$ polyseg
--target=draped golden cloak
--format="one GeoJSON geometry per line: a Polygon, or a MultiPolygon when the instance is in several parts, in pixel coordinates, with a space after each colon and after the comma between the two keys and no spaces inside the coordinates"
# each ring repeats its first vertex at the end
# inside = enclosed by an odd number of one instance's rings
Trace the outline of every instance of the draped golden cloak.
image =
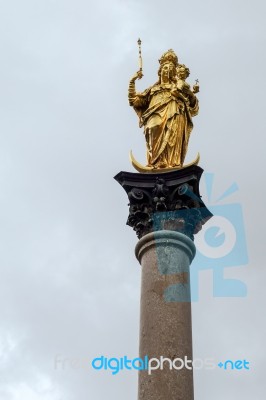
{"type": "Polygon", "coordinates": [[[174,167],[183,165],[187,151],[188,143],[193,126],[192,117],[198,114],[198,101],[194,95],[192,106],[190,99],[178,90],[176,84],[172,83],[166,84],[161,84],[157,83],[142,93],[137,93],[132,104],[140,120],[140,127],[144,126],[144,131],[147,148],[147,156],[148,166],[152,166],[158,168],[174,167]]]}

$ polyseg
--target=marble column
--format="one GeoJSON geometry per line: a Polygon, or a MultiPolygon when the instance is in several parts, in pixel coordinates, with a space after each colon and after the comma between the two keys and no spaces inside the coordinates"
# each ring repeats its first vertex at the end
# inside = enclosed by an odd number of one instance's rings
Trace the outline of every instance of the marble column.
{"type": "MultiPolygon", "coordinates": [[[[195,246],[192,240],[185,235],[178,232],[165,230],[147,234],[141,238],[136,247],[136,255],[142,267],[141,295],[140,332],[140,356],[143,360],[146,355],[149,359],[154,358],[159,360],[163,357],[175,362],[171,369],[170,363],[166,360],[162,363],[163,369],[159,368],[149,372],[145,370],[139,372],[139,387],[138,400],[193,400],[193,372],[191,363],[181,369],[182,362],[175,359],[192,360],[192,336],[189,267],[195,254],[195,246]]],[[[158,368],[158,363],[154,361],[151,365],[158,368]]]]}

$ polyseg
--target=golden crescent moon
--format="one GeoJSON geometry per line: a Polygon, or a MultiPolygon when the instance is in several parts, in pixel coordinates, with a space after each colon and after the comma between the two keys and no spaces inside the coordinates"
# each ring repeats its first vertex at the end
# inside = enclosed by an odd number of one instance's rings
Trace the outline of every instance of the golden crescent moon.
{"type": "Polygon", "coordinates": [[[133,167],[139,172],[144,173],[161,173],[173,171],[177,170],[181,170],[188,167],[199,164],[200,158],[200,154],[198,153],[196,158],[191,162],[188,164],[184,165],[181,167],[173,167],[163,168],[157,169],[152,167],[144,166],[141,164],[135,159],[131,149],[129,156],[131,162],[133,167]]]}

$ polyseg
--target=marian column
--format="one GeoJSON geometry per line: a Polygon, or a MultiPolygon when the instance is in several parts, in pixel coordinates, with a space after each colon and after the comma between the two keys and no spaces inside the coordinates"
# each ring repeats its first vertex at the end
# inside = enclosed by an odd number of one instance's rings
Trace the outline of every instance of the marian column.
{"type": "Polygon", "coordinates": [[[212,215],[202,202],[199,190],[199,182],[203,170],[197,165],[199,158],[186,166],[183,165],[187,149],[188,141],[192,128],[192,117],[198,113],[198,101],[195,95],[199,90],[197,83],[192,89],[185,81],[189,74],[189,69],[179,62],[173,50],[169,50],[160,58],[159,81],[142,93],[135,93],[135,80],[142,78],[142,67],[132,78],[129,85],[129,102],[134,108],[140,119],[140,126],[144,126],[147,149],[148,166],[144,167],[136,161],[131,153],[132,164],[140,173],[119,172],[115,177],[127,193],[129,201],[129,216],[126,223],[135,230],[139,240],[136,246],[135,253],[142,269],[141,290],[140,335],[140,359],[148,355],[149,360],[154,359],[151,364],[151,371],[143,370],[139,372],[139,383],[138,400],[193,400],[193,370],[190,360],[193,360],[192,351],[191,301],[190,290],[190,275],[189,268],[196,252],[193,240],[194,236],[212,215]]]}

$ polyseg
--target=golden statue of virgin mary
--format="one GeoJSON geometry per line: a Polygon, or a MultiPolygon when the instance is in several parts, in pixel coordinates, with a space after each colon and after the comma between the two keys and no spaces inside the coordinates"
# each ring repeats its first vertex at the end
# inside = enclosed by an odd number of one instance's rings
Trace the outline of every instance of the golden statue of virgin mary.
{"type": "MultiPolygon", "coordinates": [[[[178,63],[178,59],[173,50],[168,50],[159,60],[160,65],[158,70],[159,80],[153,85],[141,93],[137,93],[135,87],[135,81],[142,78],[142,68],[132,77],[129,83],[128,95],[129,103],[134,109],[139,117],[140,127],[144,127],[144,133],[146,141],[147,151],[147,159],[148,165],[144,167],[136,161],[131,152],[131,160],[134,167],[141,172],[163,172],[168,170],[179,169],[183,167],[188,145],[190,134],[193,127],[192,118],[198,114],[199,107],[197,98],[195,94],[199,91],[199,85],[195,84],[192,90],[186,80],[190,72],[186,66],[178,63]]],[[[198,163],[199,159],[199,156],[189,165],[198,163]]]]}

